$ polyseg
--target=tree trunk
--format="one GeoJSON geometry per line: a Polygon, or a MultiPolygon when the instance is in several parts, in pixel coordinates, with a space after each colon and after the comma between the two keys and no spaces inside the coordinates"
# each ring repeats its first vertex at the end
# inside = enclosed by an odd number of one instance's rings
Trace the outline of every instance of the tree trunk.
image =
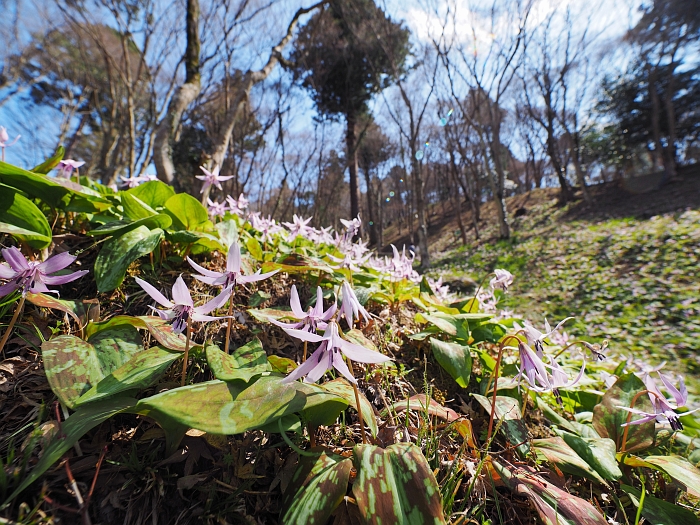
{"type": "Polygon", "coordinates": [[[367,210],[369,223],[366,229],[368,231],[371,245],[377,245],[377,231],[378,225],[373,203],[374,199],[374,193],[372,190],[370,174],[370,169],[364,169],[363,172],[367,189],[366,195],[367,199],[367,210]]]}
{"type": "Polygon", "coordinates": [[[661,165],[666,171],[666,161],[661,140],[660,121],[660,106],[658,94],[656,86],[657,73],[655,69],[648,68],[648,88],[652,106],[651,118],[652,126],[652,133],[655,145],[654,158],[655,156],[655,165],[657,166],[661,165]]]}
{"type": "Polygon", "coordinates": [[[676,133],[675,110],[673,104],[673,100],[675,85],[675,76],[673,71],[670,76],[666,94],[664,98],[668,130],[667,165],[667,177],[671,179],[675,178],[677,174],[676,165],[676,133]]]}
{"type": "Polygon", "coordinates": [[[356,218],[359,214],[359,191],[357,175],[357,156],[355,135],[356,129],[356,119],[354,114],[350,112],[346,114],[346,154],[349,176],[350,204],[351,208],[351,218],[356,218]]]}
{"type": "Polygon", "coordinates": [[[415,142],[411,146],[412,170],[416,208],[417,222],[418,245],[420,254],[421,269],[424,271],[430,267],[430,257],[428,243],[427,218],[426,215],[424,191],[424,183],[422,178],[420,162],[415,157],[415,153],[416,149],[415,142]]]}
{"type": "Polygon", "coordinates": [[[591,196],[585,180],[585,170],[584,170],[580,160],[580,143],[579,134],[575,133],[573,137],[570,135],[573,147],[573,158],[576,176],[580,187],[581,187],[582,197],[587,204],[591,204],[591,196]]]}
{"type": "Polygon", "coordinates": [[[187,34],[187,41],[185,55],[185,62],[186,74],[185,83],[177,89],[170,102],[165,116],[158,125],[154,143],[154,161],[158,178],[171,185],[175,182],[175,171],[172,156],[172,146],[177,128],[184,112],[200,93],[201,88],[200,65],[200,41],[198,28],[199,14],[199,0],[187,0],[186,30],[187,34]]]}

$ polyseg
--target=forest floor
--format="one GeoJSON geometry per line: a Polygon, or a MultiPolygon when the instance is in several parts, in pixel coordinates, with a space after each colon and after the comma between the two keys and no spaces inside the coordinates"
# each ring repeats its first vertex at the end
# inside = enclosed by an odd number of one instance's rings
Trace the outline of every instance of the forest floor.
{"type": "MultiPolygon", "coordinates": [[[[513,237],[499,241],[494,209],[491,202],[482,208],[481,239],[474,239],[473,228],[468,232],[469,244],[462,246],[455,211],[435,208],[430,217],[443,219],[431,225],[429,235],[433,266],[427,274],[440,277],[461,292],[472,290],[476,283],[496,267],[510,270],[516,277],[509,293],[499,306],[540,325],[545,317],[553,324],[568,316],[576,317],[566,325],[569,336],[609,340],[611,352],[620,357],[629,356],[640,357],[655,363],[667,360],[668,366],[690,377],[691,391],[700,392],[700,251],[700,174],[691,174],[653,191],[633,193],[617,184],[606,184],[592,187],[593,204],[588,206],[581,200],[562,206],[557,201],[558,189],[541,189],[507,199],[513,237]],[[512,218],[519,208],[522,215],[512,218]]],[[[386,238],[399,244],[407,241],[389,233],[386,238]]],[[[464,213],[463,222],[471,226],[471,215],[464,213]]]]}

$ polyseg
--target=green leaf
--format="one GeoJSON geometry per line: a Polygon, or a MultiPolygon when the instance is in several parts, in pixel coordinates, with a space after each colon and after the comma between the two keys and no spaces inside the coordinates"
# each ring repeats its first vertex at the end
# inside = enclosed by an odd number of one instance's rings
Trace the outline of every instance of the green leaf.
{"type": "MultiPolygon", "coordinates": [[[[605,393],[600,403],[595,406],[593,412],[593,426],[600,436],[612,439],[616,444],[616,450],[620,450],[623,435],[625,428],[621,426],[626,423],[629,412],[616,407],[619,406],[630,407],[632,399],[638,392],[645,390],[645,384],[632,372],[619,377],[615,384],[605,393]]],[[[654,421],[642,424],[629,426],[628,436],[625,451],[630,452],[644,450],[653,445],[655,428],[654,421]]],[[[637,400],[634,408],[645,411],[653,411],[648,395],[642,395],[637,400]]],[[[632,414],[632,422],[638,417],[632,414]]]]}
{"type": "Polygon", "coordinates": [[[168,415],[183,425],[214,434],[237,434],[272,423],[284,416],[326,404],[347,406],[344,400],[326,392],[316,385],[297,382],[281,383],[282,376],[263,376],[250,386],[238,381],[228,382],[216,380],[183,387],[167,391],[140,401],[137,408],[157,419],[159,413],[168,415]]]}
{"type": "Polygon", "coordinates": [[[151,217],[157,215],[157,213],[154,209],[134,195],[129,193],[124,192],[119,195],[126,217],[132,220],[138,220],[151,217]]]}
{"type": "Polygon", "coordinates": [[[49,158],[40,164],[29,170],[34,173],[47,174],[56,167],[59,163],[64,157],[65,153],[65,148],[61,145],[59,145],[54,154],[49,158]]]}
{"type": "Polygon", "coordinates": [[[682,485],[689,494],[696,497],[700,497],[700,470],[683,457],[672,455],[667,456],[653,456],[643,457],[644,461],[666,472],[669,476],[682,485]]]}
{"type": "Polygon", "coordinates": [[[161,241],[163,234],[162,229],[150,230],[144,226],[139,227],[119,237],[111,239],[105,243],[96,259],[94,268],[97,287],[100,292],[112,291],[122,283],[129,265],[137,259],[154,251],[161,241]]]}
{"type": "MultiPolygon", "coordinates": [[[[641,515],[652,525],[698,525],[700,522],[695,514],[689,510],[671,503],[646,494],[644,500],[641,515]]],[[[633,504],[638,508],[640,503],[641,492],[633,487],[622,484],[620,488],[628,494],[633,504]]]]}
{"type": "Polygon", "coordinates": [[[154,209],[164,206],[166,201],[171,197],[175,195],[175,191],[173,187],[161,181],[158,180],[154,181],[149,181],[127,190],[123,192],[137,198],[151,208],[154,209]]]}
{"type": "Polygon", "coordinates": [[[584,499],[574,496],[550,483],[541,477],[528,470],[514,466],[503,465],[492,459],[492,466],[507,487],[515,494],[527,497],[532,503],[539,516],[545,525],[608,525],[607,521],[594,506],[584,499]]]}
{"type": "MultiPolygon", "coordinates": [[[[337,379],[321,384],[320,387],[329,392],[343,399],[357,411],[357,405],[353,386],[346,380],[342,378],[337,379]]],[[[363,418],[365,423],[369,428],[373,436],[376,437],[378,430],[378,426],[373,407],[363,394],[359,393],[360,402],[362,409],[363,418]]]]}
{"type": "Polygon", "coordinates": [[[248,302],[249,306],[254,308],[258,306],[265,301],[269,300],[271,298],[271,294],[268,293],[261,290],[258,290],[251,296],[248,302]]]}
{"type": "Polygon", "coordinates": [[[557,432],[570,447],[589,465],[594,468],[602,478],[611,481],[616,481],[622,477],[622,473],[618,465],[615,453],[615,442],[607,438],[583,438],[564,431],[557,432]]]}
{"type": "Polygon", "coordinates": [[[321,452],[314,456],[302,456],[292,479],[284,495],[281,516],[281,523],[288,525],[306,525],[316,523],[320,525],[327,523],[333,512],[343,500],[347,490],[352,462],[350,458],[344,458],[338,455],[321,452]]]}
{"type": "Polygon", "coordinates": [[[75,320],[76,324],[82,328],[88,320],[99,318],[99,304],[98,299],[82,301],[76,301],[62,300],[50,295],[39,293],[27,293],[26,300],[37,306],[52,309],[56,309],[64,312],[68,314],[75,320]]]}
{"type": "Polygon", "coordinates": [[[470,347],[454,343],[444,342],[434,338],[430,338],[431,348],[434,356],[437,361],[462,388],[466,388],[469,383],[472,367],[472,360],[469,348],[470,347]]]}
{"type": "Polygon", "coordinates": [[[0,232],[9,233],[21,241],[25,242],[35,249],[43,249],[51,244],[52,234],[51,228],[43,212],[30,200],[25,197],[12,187],[0,184],[0,232]]]}
{"type": "Polygon", "coordinates": [[[268,261],[262,264],[262,272],[264,273],[275,270],[278,270],[292,274],[295,273],[306,273],[312,271],[317,272],[319,271],[330,274],[334,274],[334,269],[324,261],[319,259],[295,253],[282,256],[276,262],[268,261]]]}
{"type": "Polygon", "coordinates": [[[262,248],[258,240],[252,237],[251,237],[246,240],[246,247],[250,255],[257,261],[263,261],[263,253],[262,248]]]}
{"type": "Polygon", "coordinates": [[[288,374],[292,371],[297,368],[297,363],[289,358],[272,355],[267,358],[269,363],[271,366],[273,371],[284,374],[288,374]]]}
{"type": "Polygon", "coordinates": [[[215,345],[208,345],[206,348],[206,355],[208,363],[215,377],[220,380],[241,380],[248,382],[254,378],[266,372],[271,372],[271,367],[267,360],[267,356],[259,339],[255,337],[253,340],[237,349],[230,355],[223,352],[215,345]]]}
{"type": "Polygon", "coordinates": [[[182,193],[171,196],[164,204],[165,212],[169,214],[173,220],[173,229],[178,230],[186,230],[193,231],[200,230],[205,226],[210,223],[207,210],[200,202],[189,194],[182,193]]]}
{"type": "Polygon", "coordinates": [[[109,235],[117,237],[141,226],[144,226],[150,229],[167,229],[172,223],[172,219],[167,214],[158,214],[137,220],[123,220],[111,222],[90,230],[87,234],[92,236],[109,235]]]}
{"type": "Polygon", "coordinates": [[[85,330],[86,337],[89,339],[95,334],[114,327],[124,325],[131,325],[138,329],[147,329],[154,338],[163,346],[168,349],[183,352],[185,351],[186,343],[186,337],[182,334],[176,334],[172,331],[172,327],[167,321],[154,316],[140,316],[136,317],[128,316],[116,316],[106,321],[94,323],[89,323],[85,330]]]}
{"type": "Polygon", "coordinates": [[[118,398],[80,408],[62,423],[60,433],[54,436],[50,443],[44,450],[41,457],[30,473],[7,499],[5,504],[12,501],[24,490],[37,480],[77,442],[86,433],[111,417],[134,406],[137,401],[129,398],[118,398]]]}
{"type": "Polygon", "coordinates": [[[93,345],[77,337],[70,335],[61,335],[42,343],[42,354],[44,366],[48,381],[53,391],[62,403],[72,409],[75,405],[75,401],[92,387],[102,380],[104,376],[97,353],[93,345]]]}
{"type": "Polygon", "coordinates": [[[562,471],[569,474],[589,479],[602,484],[607,484],[605,480],[598,474],[596,470],[585,461],[560,437],[553,437],[544,439],[536,439],[532,441],[533,449],[537,456],[555,464],[562,471]]]}
{"type": "MultiPolygon", "coordinates": [[[[495,418],[503,421],[501,431],[512,446],[515,446],[519,453],[524,457],[529,453],[529,443],[527,427],[522,420],[518,400],[511,397],[503,396],[497,396],[495,410],[495,418]]],[[[478,394],[472,393],[471,395],[478,401],[490,416],[492,404],[492,397],[488,398],[478,394]]]]}
{"type": "Polygon", "coordinates": [[[364,522],[373,525],[419,525],[424,524],[437,525],[445,523],[442,506],[442,501],[438,485],[431,469],[419,448],[412,444],[398,443],[385,449],[370,445],[358,445],[353,449],[355,469],[359,472],[353,486],[353,493],[364,522]]]}
{"type": "Polygon", "coordinates": [[[88,342],[94,346],[100,365],[103,375],[112,373],[138,354],[143,352],[143,341],[137,329],[132,326],[126,325],[122,325],[101,331],[88,339],[88,342]]]}
{"type": "Polygon", "coordinates": [[[215,227],[218,233],[222,251],[223,253],[227,253],[231,245],[235,242],[239,240],[238,225],[234,220],[229,219],[216,224],[215,227]]]}
{"type": "Polygon", "coordinates": [[[167,350],[160,347],[153,347],[134,356],[128,361],[103,379],[78,399],[75,404],[79,406],[112,397],[117,394],[132,390],[139,390],[149,387],[162,375],[172,362],[181,357],[181,353],[167,350]]]}

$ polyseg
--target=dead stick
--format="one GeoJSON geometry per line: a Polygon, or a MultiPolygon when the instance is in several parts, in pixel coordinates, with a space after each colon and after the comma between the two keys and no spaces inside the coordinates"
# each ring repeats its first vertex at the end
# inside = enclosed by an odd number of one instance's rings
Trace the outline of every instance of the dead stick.
{"type": "Polygon", "coordinates": [[[0,342],[0,351],[2,354],[3,360],[5,356],[4,351],[4,347],[11,333],[23,307],[25,303],[25,297],[23,294],[16,308],[12,318],[0,342]]]}

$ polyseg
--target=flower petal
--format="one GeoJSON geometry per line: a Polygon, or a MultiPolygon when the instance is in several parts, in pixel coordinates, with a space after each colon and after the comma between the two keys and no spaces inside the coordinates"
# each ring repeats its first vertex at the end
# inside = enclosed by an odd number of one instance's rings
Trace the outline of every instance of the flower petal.
{"type": "Polygon", "coordinates": [[[64,269],[77,259],[77,257],[72,255],[68,252],[64,252],[51,257],[38,265],[39,271],[44,274],[51,274],[57,271],[64,269]]]}
{"type": "Polygon", "coordinates": [[[391,360],[391,358],[380,353],[342,339],[338,338],[340,342],[339,346],[344,355],[356,362],[369,363],[382,363],[391,360]]]}
{"type": "Polygon", "coordinates": [[[175,305],[170,301],[159,291],[156,288],[140,278],[136,277],[135,280],[148,295],[157,302],[163,306],[169,308],[173,308],[175,305]]]}
{"type": "Polygon", "coordinates": [[[218,272],[209,270],[199,265],[192,260],[188,256],[186,259],[191,266],[203,276],[210,277],[220,277],[225,274],[218,272]]]}
{"type": "Polygon", "coordinates": [[[232,285],[222,291],[218,296],[212,299],[206,303],[198,307],[194,307],[194,311],[201,314],[207,314],[223,306],[231,295],[232,289],[232,285]]]}
{"type": "Polygon", "coordinates": [[[12,269],[8,264],[4,263],[3,263],[1,264],[0,265],[0,279],[6,279],[8,280],[14,278],[17,274],[18,272],[12,269]]]}
{"type": "Polygon", "coordinates": [[[19,271],[29,270],[30,268],[29,263],[20,250],[15,247],[10,247],[2,250],[2,256],[9,264],[14,270],[19,271]]]}
{"type": "Polygon", "coordinates": [[[313,342],[318,342],[323,340],[323,337],[317,334],[295,329],[283,329],[287,334],[293,337],[304,341],[313,342]]]}
{"type": "Polygon", "coordinates": [[[334,352],[333,354],[332,361],[333,367],[352,383],[356,384],[357,382],[344,361],[340,352],[334,352]]]}
{"type": "Polygon", "coordinates": [[[243,283],[247,283],[259,281],[266,279],[279,272],[279,270],[274,270],[274,271],[262,274],[261,275],[260,270],[254,274],[247,276],[238,276],[238,282],[243,283]]]}
{"type": "Polygon", "coordinates": [[[238,243],[234,241],[230,246],[227,256],[227,272],[240,273],[240,260],[241,258],[240,247],[238,243]]]}
{"type": "Polygon", "coordinates": [[[301,306],[300,301],[297,290],[295,285],[292,285],[291,292],[290,305],[294,314],[298,319],[302,319],[306,317],[306,315],[301,306]]]}
{"type": "Polygon", "coordinates": [[[173,286],[172,290],[172,294],[174,302],[181,305],[188,306],[192,307],[194,304],[190,292],[181,275],[180,275],[173,286]]]}
{"type": "Polygon", "coordinates": [[[89,270],[81,270],[63,275],[51,275],[45,276],[40,280],[43,282],[50,285],[58,285],[67,283],[76,280],[89,272],[89,270]]]}
{"type": "Polygon", "coordinates": [[[294,370],[286,377],[282,381],[282,383],[288,383],[306,375],[317,366],[319,359],[323,357],[324,349],[323,347],[319,347],[308,359],[294,370]]]}
{"type": "Polygon", "coordinates": [[[10,282],[0,286],[0,297],[4,297],[15,291],[19,288],[18,284],[14,282],[10,282]]]}

